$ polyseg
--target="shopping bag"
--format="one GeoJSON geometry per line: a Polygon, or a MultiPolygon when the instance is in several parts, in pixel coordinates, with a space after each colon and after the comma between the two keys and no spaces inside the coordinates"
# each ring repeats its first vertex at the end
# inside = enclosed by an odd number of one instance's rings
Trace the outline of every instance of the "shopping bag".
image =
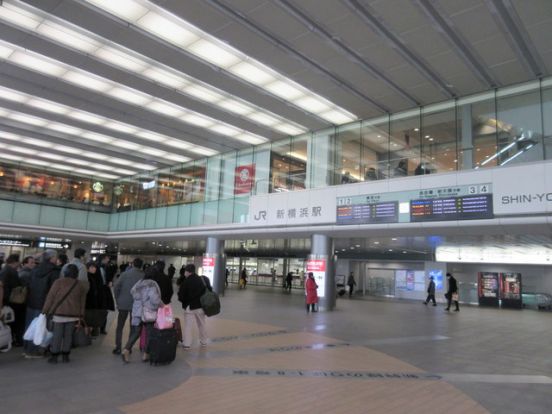
{"type": "Polygon", "coordinates": [[[169,329],[173,327],[174,322],[174,318],[172,309],[170,305],[164,305],[158,309],[157,313],[157,317],[155,327],[160,330],[169,329]]]}
{"type": "Polygon", "coordinates": [[[47,331],[46,330],[46,334],[41,344],[40,343],[40,347],[44,348],[48,348],[48,347],[51,343],[53,339],[53,332],[47,331]]]}
{"type": "Polygon", "coordinates": [[[25,332],[24,335],[23,339],[27,341],[33,341],[36,328],[36,325],[38,321],[38,317],[35,317],[31,322],[31,323],[25,332]]]}
{"type": "Polygon", "coordinates": [[[12,340],[12,336],[10,327],[0,322],[0,352],[8,352],[11,348],[12,340]]]}
{"type": "Polygon", "coordinates": [[[44,341],[48,332],[46,327],[47,321],[46,315],[44,314],[40,314],[36,323],[35,329],[33,337],[33,343],[38,346],[42,346],[41,345],[44,341]]]}
{"type": "Polygon", "coordinates": [[[86,331],[86,325],[83,320],[79,325],[76,326],[73,332],[72,341],[72,347],[82,347],[91,345],[92,341],[90,335],[86,331]]]}

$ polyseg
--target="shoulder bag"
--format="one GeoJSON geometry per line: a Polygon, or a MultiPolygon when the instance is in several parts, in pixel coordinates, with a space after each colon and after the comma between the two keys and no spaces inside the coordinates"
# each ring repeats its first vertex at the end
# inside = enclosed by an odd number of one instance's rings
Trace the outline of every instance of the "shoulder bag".
{"type": "Polygon", "coordinates": [[[205,287],[205,291],[200,298],[200,303],[205,315],[209,317],[219,314],[221,306],[220,304],[220,300],[217,294],[211,290],[208,289],[203,276],[201,276],[201,280],[205,287]]]}
{"type": "Polygon", "coordinates": [[[71,287],[61,299],[53,308],[47,315],[47,330],[51,332],[53,329],[53,317],[55,313],[59,306],[63,303],[79,282],[77,278],[71,287]]]}

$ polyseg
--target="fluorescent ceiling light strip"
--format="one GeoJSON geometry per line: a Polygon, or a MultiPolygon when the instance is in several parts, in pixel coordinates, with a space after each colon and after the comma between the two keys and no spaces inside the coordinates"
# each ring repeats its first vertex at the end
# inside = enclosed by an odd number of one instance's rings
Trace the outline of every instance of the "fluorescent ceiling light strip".
{"type": "Polygon", "coordinates": [[[294,82],[285,76],[209,34],[179,17],[154,4],[138,0],[125,0],[126,8],[111,0],[83,0],[138,27],[182,49],[211,64],[226,70],[239,78],[255,85],[291,103],[295,104],[305,110],[331,122],[330,118],[334,118],[321,113],[320,107],[339,112],[349,122],[356,120],[356,116],[325,98],[294,82]],[[310,99],[310,103],[315,102],[314,106],[294,102],[293,98],[277,92],[274,87],[269,87],[270,83],[281,82],[293,85],[292,87],[300,92],[295,98],[301,95],[310,99]],[[140,10],[139,14],[136,10],[140,10]]]}
{"type": "MultiPolygon", "coordinates": [[[[31,27],[23,25],[22,27],[35,32],[42,36],[85,53],[90,54],[106,63],[128,71],[142,77],[148,78],[174,88],[193,97],[212,104],[222,109],[248,118],[247,113],[255,111],[264,113],[270,117],[276,117],[282,122],[286,122],[305,132],[305,128],[264,109],[245,102],[241,104],[228,105],[225,101],[229,100],[238,101],[235,97],[169,67],[128,49],[75,26],[63,20],[64,25],[58,24],[49,16],[30,6],[26,5],[26,10],[16,6],[13,2],[8,0],[5,5],[10,9],[33,17],[33,21],[40,22],[36,27],[36,23],[31,27]],[[30,12],[35,9],[36,13],[30,12]]],[[[145,104],[146,98],[134,99],[131,94],[113,90],[104,82],[98,79],[93,79],[89,83],[86,78],[92,77],[69,69],[65,75],[68,81],[90,89],[99,90],[124,101],[141,105],[145,104]]],[[[247,62],[242,62],[237,69],[250,80],[265,78],[256,68],[247,62]]],[[[19,20],[0,15],[10,23],[21,27],[19,20]]],[[[269,127],[270,125],[259,123],[269,127]]]]}
{"type": "MultiPolygon", "coordinates": [[[[101,124],[105,127],[132,134],[161,143],[168,141],[177,141],[180,149],[189,149],[194,152],[201,147],[193,146],[186,142],[175,140],[171,137],[145,130],[120,122],[115,121],[83,111],[78,110],[74,110],[61,104],[55,104],[58,108],[67,110],[67,112],[72,111],[67,115],[85,122],[96,124],[101,124]]],[[[116,141],[119,142],[128,142],[127,149],[138,144],[128,141],[117,139],[60,123],[47,121],[41,118],[19,113],[14,111],[7,111],[6,114],[0,114],[9,118],[33,125],[43,126],[56,131],[78,136],[98,142],[109,143],[116,141]]],[[[35,102],[39,102],[49,106],[52,102],[41,98],[37,98],[22,92],[16,91],[0,86],[0,96],[7,95],[11,95],[16,98],[18,102],[25,102],[32,98],[35,102]]],[[[151,148],[152,152],[158,149],[145,146],[142,148],[151,148]]],[[[126,144],[120,144],[119,148],[126,144]]]]}
{"type": "MultiPolygon", "coordinates": [[[[163,100],[154,98],[154,97],[128,87],[121,86],[113,81],[101,79],[114,87],[103,92],[114,98],[148,109],[147,103],[154,99],[160,102],[164,102],[163,100]]],[[[48,64],[51,59],[33,52],[25,51],[16,51],[7,59],[11,62],[14,55],[20,58],[19,61],[26,62],[26,57],[30,56],[33,63],[30,67],[25,63],[22,65],[43,74],[42,67],[39,62],[44,60],[44,67],[49,68],[48,64]]],[[[110,121],[102,124],[104,127],[128,134],[135,134],[139,128],[117,121],[110,121]]],[[[212,119],[217,128],[212,130],[218,134],[217,130],[225,131],[236,128],[233,126],[217,120],[212,119]]],[[[84,72],[62,63],[56,65],[49,65],[61,68],[66,65],[67,69],[63,69],[64,73],[69,71],[76,72],[84,72]]],[[[198,117],[209,118],[201,114],[182,108],[182,110],[198,117]]],[[[186,117],[180,117],[179,119],[186,122],[186,117]]],[[[48,69],[46,74],[50,75],[51,71],[48,69]]],[[[221,135],[232,136],[232,134],[223,134],[221,135]]],[[[269,141],[264,137],[264,142],[269,141]]],[[[90,76],[87,72],[85,76],[90,76]]],[[[64,80],[63,76],[59,79],[64,80]]],[[[95,116],[97,120],[100,117],[95,116]]],[[[19,63],[16,59],[15,63],[19,63]]]]}

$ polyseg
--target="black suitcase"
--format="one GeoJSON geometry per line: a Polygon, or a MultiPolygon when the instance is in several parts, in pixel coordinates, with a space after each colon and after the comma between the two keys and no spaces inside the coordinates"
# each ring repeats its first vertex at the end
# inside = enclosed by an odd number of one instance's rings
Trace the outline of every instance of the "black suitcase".
{"type": "Polygon", "coordinates": [[[175,328],[160,330],[154,328],[151,332],[148,343],[150,363],[152,365],[162,365],[169,364],[175,360],[178,341],[177,338],[177,332],[175,328]]]}
{"type": "Polygon", "coordinates": [[[345,295],[346,291],[345,289],[342,289],[338,291],[338,294],[340,297],[345,295]]]}

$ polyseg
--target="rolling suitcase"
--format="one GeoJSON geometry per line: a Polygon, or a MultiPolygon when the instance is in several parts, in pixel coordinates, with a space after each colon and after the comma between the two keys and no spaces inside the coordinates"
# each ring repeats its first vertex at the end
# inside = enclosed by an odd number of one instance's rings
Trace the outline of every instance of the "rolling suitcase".
{"type": "Polygon", "coordinates": [[[162,365],[169,364],[175,360],[178,341],[177,338],[177,332],[175,328],[160,330],[154,328],[151,332],[148,343],[150,363],[152,365],[162,365]]]}

